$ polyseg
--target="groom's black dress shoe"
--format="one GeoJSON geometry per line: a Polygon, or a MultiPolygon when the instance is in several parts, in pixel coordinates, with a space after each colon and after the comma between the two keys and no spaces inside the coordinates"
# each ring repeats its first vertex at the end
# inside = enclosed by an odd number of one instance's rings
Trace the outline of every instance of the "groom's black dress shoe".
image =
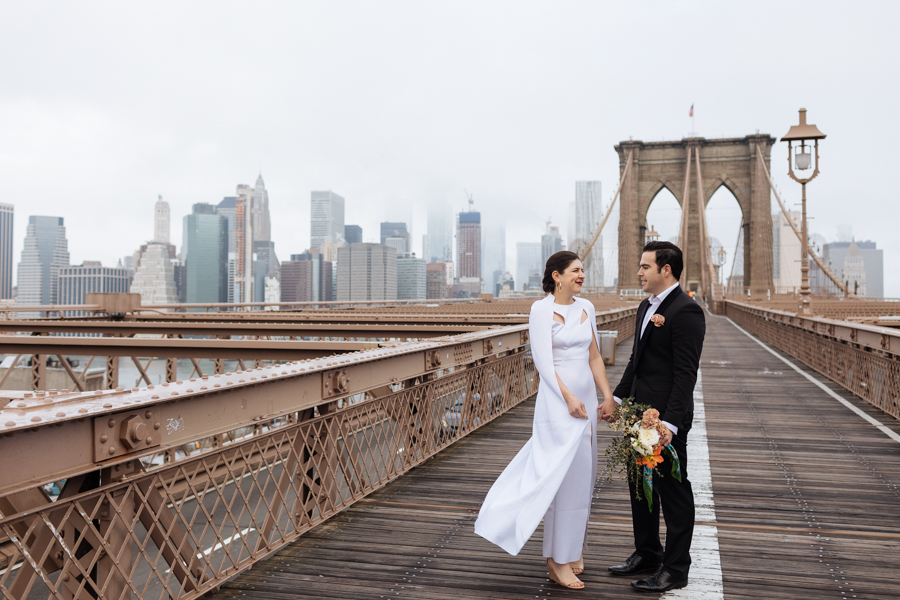
{"type": "Polygon", "coordinates": [[[639,591],[661,593],[673,589],[685,587],[688,582],[687,578],[680,579],[681,576],[672,573],[661,567],[655,574],[647,578],[631,582],[632,587],[639,591]]]}
{"type": "Polygon", "coordinates": [[[657,571],[662,564],[642,557],[634,552],[626,561],[623,565],[609,566],[608,571],[613,575],[625,576],[657,571]]]}

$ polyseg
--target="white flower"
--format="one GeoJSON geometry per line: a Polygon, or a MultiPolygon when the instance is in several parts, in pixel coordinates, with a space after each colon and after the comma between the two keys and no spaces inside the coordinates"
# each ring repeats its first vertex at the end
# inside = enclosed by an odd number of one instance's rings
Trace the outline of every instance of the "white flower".
{"type": "Polygon", "coordinates": [[[637,451],[640,455],[645,456],[652,453],[652,447],[649,447],[642,443],[639,438],[635,438],[632,442],[633,449],[637,451]]]}
{"type": "Polygon", "coordinates": [[[659,436],[658,432],[654,429],[644,429],[642,428],[639,433],[639,439],[641,444],[651,448],[656,445],[659,441],[659,436]]]}

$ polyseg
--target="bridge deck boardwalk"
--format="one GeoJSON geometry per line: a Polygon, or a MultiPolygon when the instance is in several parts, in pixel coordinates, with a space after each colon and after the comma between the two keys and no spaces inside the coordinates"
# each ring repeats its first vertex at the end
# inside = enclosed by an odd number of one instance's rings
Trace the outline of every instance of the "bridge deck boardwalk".
{"type": "MultiPolygon", "coordinates": [[[[698,515],[691,586],[662,597],[747,599],[896,598],[900,551],[900,444],[851,411],[721,317],[709,317],[698,402],[704,404],[711,491],[698,515]]],[[[567,591],[547,580],[542,557],[540,527],[518,557],[512,557],[473,534],[478,506],[492,482],[530,435],[533,401],[529,401],[313,531],[223,587],[215,598],[305,599],[310,598],[382,599],[531,598],[585,597],[630,598],[641,596],[628,586],[630,579],[607,576],[606,567],[627,557],[632,549],[629,506],[624,482],[598,480],[586,554],[585,592],[567,591]]],[[[830,384],[831,389],[898,433],[898,423],[830,384]]],[[[691,455],[690,474],[700,503],[702,464],[691,455]]],[[[620,376],[628,342],[619,347],[619,364],[610,370],[611,380],[620,376]]],[[[692,431],[689,447],[705,447],[701,426],[692,431]]],[[[613,434],[601,425],[599,449],[601,453],[613,434]]]]}

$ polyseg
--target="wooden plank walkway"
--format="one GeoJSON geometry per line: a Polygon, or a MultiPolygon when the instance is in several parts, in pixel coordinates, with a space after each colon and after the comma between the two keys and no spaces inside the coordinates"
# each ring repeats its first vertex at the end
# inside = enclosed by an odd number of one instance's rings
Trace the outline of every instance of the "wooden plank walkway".
{"type": "MultiPolygon", "coordinates": [[[[707,448],[711,486],[703,486],[702,460],[690,456],[690,474],[699,503],[690,586],[663,598],[744,599],[899,598],[900,589],[900,444],[847,408],[721,317],[709,316],[707,338],[701,365],[702,383],[697,402],[705,409],[706,436],[699,425],[691,432],[689,447],[698,453],[707,448]]],[[[584,591],[568,591],[548,581],[542,557],[540,527],[518,557],[512,557],[472,533],[478,507],[492,482],[530,435],[534,401],[529,401],[494,423],[473,434],[222,587],[214,598],[305,599],[417,599],[624,598],[647,597],[629,588],[630,579],[607,576],[606,567],[624,560],[633,549],[625,483],[598,480],[589,532],[584,591]]],[[[899,423],[832,385],[828,387],[899,434],[899,423]]],[[[617,366],[611,369],[611,380],[619,377],[630,345],[620,345],[617,366]]],[[[599,449],[601,453],[613,434],[601,425],[599,449]]]]}

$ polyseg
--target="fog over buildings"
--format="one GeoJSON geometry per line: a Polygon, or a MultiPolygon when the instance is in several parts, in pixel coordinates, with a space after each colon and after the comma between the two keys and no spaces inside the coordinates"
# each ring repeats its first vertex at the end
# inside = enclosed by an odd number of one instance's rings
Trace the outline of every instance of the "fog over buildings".
{"type": "MultiPolygon", "coordinates": [[[[899,124],[890,118],[880,123],[878,136],[871,137],[871,107],[892,106],[900,84],[890,73],[900,49],[893,27],[900,5],[877,1],[864,11],[832,0],[803,5],[765,0],[753,3],[525,3],[315,2],[249,5],[233,2],[145,5],[102,2],[55,6],[51,12],[33,3],[5,3],[0,18],[11,27],[0,41],[6,85],[0,90],[0,125],[5,141],[0,167],[7,203],[15,206],[11,264],[18,269],[30,215],[64,217],[71,265],[96,260],[109,268],[156,235],[147,222],[158,194],[169,204],[171,240],[181,243],[185,217],[195,203],[219,204],[264,172],[266,186],[247,186],[252,200],[250,247],[236,247],[234,206],[216,210],[228,221],[228,300],[240,284],[257,299],[275,277],[233,279],[244,254],[270,250],[270,263],[324,243],[310,231],[312,192],[333,190],[346,200],[346,215],[335,215],[323,236],[344,235],[346,222],[361,226],[363,242],[380,243],[380,222],[405,222],[409,233],[407,249],[422,258],[458,259],[455,216],[466,210],[466,190],[474,193],[484,232],[504,226],[508,272],[517,273],[517,243],[539,243],[549,216],[565,241],[572,237],[567,213],[576,181],[602,181],[601,212],[606,210],[618,185],[620,166],[612,146],[622,140],[679,140],[693,131],[708,138],[762,133],[783,136],[802,106],[827,136],[820,146],[822,174],[808,186],[811,231],[833,241],[838,226],[850,219],[857,241],[875,241],[884,254],[884,296],[900,296],[900,239],[893,232],[894,203],[881,177],[867,177],[874,156],[887,165],[894,162],[899,124]],[[798,22],[818,33],[796,56],[785,50],[785,41],[796,39],[798,22]],[[265,23],[266,34],[236,45],[233,34],[248,22],[265,23]],[[433,229],[432,208],[454,215],[433,229]],[[703,32],[673,37],[672,31],[703,32]]],[[[709,214],[710,234],[722,241],[731,262],[741,214],[728,194],[709,214]]],[[[772,152],[772,176],[788,204],[799,203],[800,189],[785,173],[786,145],[777,143],[772,152]]],[[[616,210],[601,240],[606,285],[615,279],[616,210]]]]}

